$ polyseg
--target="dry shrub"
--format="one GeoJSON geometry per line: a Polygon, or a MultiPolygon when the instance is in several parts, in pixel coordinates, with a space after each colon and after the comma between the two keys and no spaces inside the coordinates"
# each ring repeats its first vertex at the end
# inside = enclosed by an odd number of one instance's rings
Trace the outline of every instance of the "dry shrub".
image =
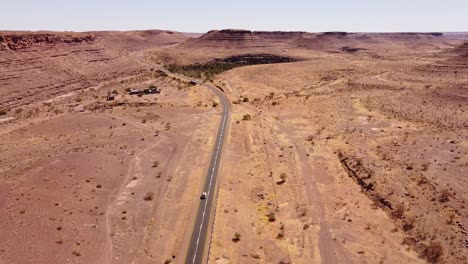
{"type": "Polygon", "coordinates": [[[144,197],[143,199],[146,201],[152,201],[154,196],[154,193],[152,192],[148,192],[144,197]]]}
{"type": "Polygon", "coordinates": [[[421,254],[420,256],[423,258],[425,258],[428,262],[433,263],[438,263],[441,258],[443,254],[443,249],[440,243],[438,242],[430,242],[430,244],[428,245],[424,245],[424,249],[421,254]]]}
{"type": "Polygon", "coordinates": [[[399,219],[402,219],[404,215],[404,210],[405,212],[404,206],[402,204],[398,204],[395,208],[391,213],[392,217],[399,219]]]}
{"type": "Polygon", "coordinates": [[[232,237],[232,241],[237,243],[238,242],[240,241],[241,235],[239,232],[235,232],[234,237],[233,239],[232,237]]]}
{"type": "Polygon", "coordinates": [[[410,218],[403,220],[403,225],[402,227],[404,231],[408,231],[413,229],[414,228],[415,220],[416,219],[410,218]]]}
{"type": "Polygon", "coordinates": [[[449,215],[446,220],[446,223],[451,225],[452,224],[454,223],[455,215],[456,214],[453,213],[449,214],[449,215]]]}
{"type": "Polygon", "coordinates": [[[274,212],[271,213],[267,215],[268,217],[268,221],[271,222],[275,222],[276,221],[276,217],[274,212]]]}
{"type": "Polygon", "coordinates": [[[448,190],[444,189],[441,193],[439,197],[439,202],[444,203],[449,201],[451,196],[450,192],[448,190]]]}

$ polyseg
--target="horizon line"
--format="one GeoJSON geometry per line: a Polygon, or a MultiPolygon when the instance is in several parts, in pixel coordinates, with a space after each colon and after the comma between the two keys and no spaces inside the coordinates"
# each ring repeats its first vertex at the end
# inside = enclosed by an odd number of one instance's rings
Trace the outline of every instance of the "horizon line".
{"type": "Polygon", "coordinates": [[[234,30],[256,32],[291,32],[314,33],[343,32],[348,33],[353,33],[360,34],[358,33],[369,34],[396,33],[440,33],[453,34],[468,33],[468,31],[429,31],[350,31],[340,30],[318,31],[291,30],[260,30],[238,29],[233,28],[213,29],[203,32],[178,31],[176,30],[166,29],[148,28],[146,29],[124,29],[120,30],[114,29],[108,29],[86,30],[82,31],[78,30],[53,30],[45,29],[35,30],[13,29],[0,29],[0,32],[51,32],[64,33],[68,32],[73,33],[81,33],[104,32],[125,32],[148,31],[162,31],[179,33],[200,34],[205,34],[214,31],[234,30]]]}

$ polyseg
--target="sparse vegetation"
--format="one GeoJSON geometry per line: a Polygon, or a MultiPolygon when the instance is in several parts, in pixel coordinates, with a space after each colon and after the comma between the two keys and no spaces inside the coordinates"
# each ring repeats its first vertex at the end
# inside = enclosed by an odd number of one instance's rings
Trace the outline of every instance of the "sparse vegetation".
{"type": "Polygon", "coordinates": [[[276,238],[279,239],[283,239],[284,237],[284,228],[285,230],[284,224],[281,224],[279,233],[278,234],[276,238]]]}
{"type": "Polygon", "coordinates": [[[403,205],[402,204],[398,204],[392,212],[391,214],[394,218],[398,219],[402,219],[404,215],[405,209],[403,205]]]}
{"type": "Polygon", "coordinates": [[[403,225],[402,227],[404,231],[408,231],[413,229],[414,228],[415,220],[416,219],[411,218],[407,218],[403,220],[403,225]]]}
{"type": "Polygon", "coordinates": [[[181,65],[177,65],[173,64],[168,66],[169,71],[177,73],[194,78],[204,78],[208,79],[215,75],[234,68],[241,65],[228,64],[215,62],[210,63],[203,64],[181,65]]]}
{"type": "Polygon", "coordinates": [[[444,203],[449,201],[451,196],[450,192],[446,189],[442,190],[440,195],[439,198],[439,202],[444,203]]]}
{"type": "Polygon", "coordinates": [[[280,63],[297,61],[297,59],[292,58],[288,57],[269,54],[244,54],[246,55],[241,55],[229,57],[223,59],[219,59],[209,62],[202,64],[180,65],[172,64],[167,67],[169,71],[182,74],[194,78],[199,78],[212,79],[216,75],[234,68],[243,66],[252,65],[263,64],[280,63]]]}
{"type": "Polygon", "coordinates": [[[149,192],[142,198],[146,201],[152,201],[154,197],[154,193],[153,192],[149,192]]]}
{"type": "Polygon", "coordinates": [[[270,222],[274,222],[276,221],[276,217],[274,212],[271,213],[267,215],[269,223],[270,222]]]}
{"type": "MultiPolygon", "coordinates": [[[[226,144],[230,147],[223,152],[224,173],[213,234],[219,241],[211,245],[221,260],[234,263],[257,262],[313,262],[314,254],[299,254],[311,244],[307,236],[325,230],[324,221],[329,221],[330,238],[345,256],[366,262],[410,262],[418,253],[428,263],[465,263],[466,235],[465,217],[467,213],[463,173],[467,167],[465,138],[468,125],[466,98],[466,61],[451,68],[454,43],[449,37],[439,43],[433,37],[417,36],[419,43],[412,43],[410,35],[405,35],[395,43],[386,47],[397,34],[379,35],[379,42],[372,41],[374,34],[355,33],[335,41],[333,35],[309,34],[284,44],[290,33],[281,33],[280,38],[270,38],[280,45],[271,49],[280,54],[294,54],[308,60],[300,63],[247,67],[230,71],[214,78],[218,72],[249,64],[268,62],[260,56],[235,56],[223,59],[212,57],[262,51],[261,45],[272,45],[270,40],[250,48],[249,42],[256,33],[241,33],[243,49],[234,46],[217,50],[214,44],[219,39],[193,38],[182,45],[168,45],[161,49],[155,49],[159,32],[138,32],[139,55],[128,59],[106,60],[114,53],[105,33],[98,33],[101,40],[92,45],[95,51],[79,53],[82,63],[91,67],[79,71],[81,64],[63,63],[73,74],[61,74],[56,79],[51,73],[61,73],[60,63],[67,55],[54,60],[58,71],[49,71],[46,64],[41,78],[22,80],[22,72],[35,75],[42,71],[20,71],[22,63],[29,68],[31,64],[21,58],[30,48],[5,53],[5,73],[18,68],[3,80],[5,91],[0,112],[0,116],[2,133],[0,162],[6,174],[5,196],[8,208],[5,212],[4,230],[13,241],[7,253],[19,252],[14,234],[25,225],[33,237],[44,223],[51,235],[44,238],[65,256],[57,259],[81,260],[71,254],[74,249],[90,259],[88,248],[95,246],[97,231],[104,231],[107,238],[121,241],[115,253],[125,259],[134,252],[119,249],[135,248],[134,239],[118,240],[122,232],[138,232],[150,224],[147,234],[157,234],[157,226],[167,226],[173,218],[154,218],[172,213],[192,225],[187,203],[199,203],[198,188],[192,188],[192,176],[199,176],[204,161],[196,158],[210,159],[212,142],[207,137],[218,129],[215,118],[212,125],[204,127],[204,121],[223,103],[200,84],[171,76],[145,65],[153,54],[160,63],[209,61],[202,65],[176,66],[208,80],[228,95],[233,105],[232,124],[226,144]],[[162,87],[164,93],[140,98],[123,93],[126,87],[138,89],[162,87]],[[213,52],[206,53],[193,47],[207,41],[213,41],[213,52]],[[167,150],[174,154],[169,163],[178,173],[165,172],[167,150]],[[111,203],[105,198],[111,190],[114,197],[125,197],[126,203],[111,203]],[[163,199],[167,205],[157,207],[167,188],[174,199],[163,199]],[[107,43],[108,56],[99,56],[101,43],[107,43]],[[84,219],[84,226],[69,222],[70,218],[84,219]],[[106,101],[105,95],[120,94],[114,102],[106,101]],[[146,39],[154,41],[149,52],[144,51],[146,39]],[[102,221],[110,218],[111,229],[103,229],[102,221]],[[103,60],[94,66],[87,56],[103,60]],[[17,64],[8,62],[10,56],[20,59],[17,64]],[[185,196],[186,188],[193,189],[194,195],[185,196]],[[361,47],[368,51],[348,54],[361,47]],[[51,209],[47,216],[41,213],[42,208],[51,209]],[[294,251],[291,259],[287,257],[288,248],[294,251]],[[154,183],[162,189],[152,193],[154,183]],[[221,250],[230,243],[234,250],[221,250]],[[236,227],[235,219],[246,220],[236,227]],[[319,45],[322,37],[327,41],[324,46],[319,45]],[[79,228],[79,238],[72,239],[79,228]],[[299,51],[289,45],[300,45],[299,51]],[[134,65],[134,59],[143,61],[134,65]]],[[[184,257],[178,254],[177,260],[166,252],[155,261],[173,263],[184,257]]],[[[55,56],[54,42],[47,45],[47,55],[55,56]]],[[[67,44],[60,44],[59,54],[68,54],[67,44]]],[[[130,54],[124,50],[127,45],[117,45],[122,56],[130,54]]],[[[88,47],[86,43],[75,43],[73,50],[88,47]]],[[[34,259],[34,252],[24,251],[25,259],[34,259]]],[[[129,32],[112,36],[125,38],[134,34],[129,32]]],[[[176,228],[173,236],[180,236],[185,229],[176,228]]],[[[232,39],[221,36],[223,47],[232,39]]],[[[269,38],[278,33],[259,33],[269,38]]],[[[33,48],[35,54],[42,52],[43,48],[33,48]]]]}
{"type": "Polygon", "coordinates": [[[237,243],[238,242],[240,241],[241,235],[239,232],[235,232],[234,237],[232,240],[232,241],[237,243]]]}
{"type": "Polygon", "coordinates": [[[281,173],[280,176],[280,181],[277,182],[278,185],[284,184],[285,183],[287,178],[287,174],[285,173],[281,173]]]}
{"type": "Polygon", "coordinates": [[[420,256],[427,260],[428,262],[433,263],[438,263],[443,254],[443,249],[440,243],[438,242],[430,242],[429,245],[425,245],[424,248],[424,249],[420,256]]]}

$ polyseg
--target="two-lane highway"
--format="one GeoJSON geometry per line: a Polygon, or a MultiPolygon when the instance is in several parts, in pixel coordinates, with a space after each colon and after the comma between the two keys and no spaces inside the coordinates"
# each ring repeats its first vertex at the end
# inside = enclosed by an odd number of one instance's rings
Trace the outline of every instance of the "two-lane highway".
{"type": "Polygon", "coordinates": [[[228,123],[230,112],[229,104],[223,93],[216,88],[204,83],[198,83],[201,85],[206,87],[214,92],[219,97],[223,110],[221,114],[221,120],[212,155],[210,164],[208,168],[208,174],[205,182],[203,191],[207,192],[207,196],[205,200],[200,200],[200,203],[196,220],[186,259],[186,264],[197,264],[202,263],[203,260],[207,239],[210,235],[208,231],[212,218],[211,214],[213,203],[215,203],[216,185],[218,171],[225,137],[227,133],[229,124],[228,123]]]}
{"type": "Polygon", "coordinates": [[[175,74],[165,70],[162,70],[167,73],[167,74],[198,83],[198,84],[207,88],[219,97],[222,108],[221,119],[211,159],[206,178],[202,192],[208,193],[205,199],[201,199],[198,210],[185,262],[187,264],[198,264],[202,263],[204,259],[205,247],[210,235],[209,233],[210,223],[214,220],[211,214],[213,204],[215,203],[216,189],[216,184],[223,146],[228,130],[229,126],[230,110],[230,106],[226,97],[219,89],[210,85],[197,80],[193,80],[181,75],[175,74]]]}

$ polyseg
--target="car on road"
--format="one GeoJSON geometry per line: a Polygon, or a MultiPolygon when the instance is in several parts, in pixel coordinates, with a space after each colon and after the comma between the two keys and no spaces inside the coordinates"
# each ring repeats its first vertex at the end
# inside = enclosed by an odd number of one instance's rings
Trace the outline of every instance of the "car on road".
{"type": "Polygon", "coordinates": [[[203,192],[200,198],[200,199],[204,200],[202,199],[206,199],[207,195],[207,193],[205,192],[203,192]]]}

